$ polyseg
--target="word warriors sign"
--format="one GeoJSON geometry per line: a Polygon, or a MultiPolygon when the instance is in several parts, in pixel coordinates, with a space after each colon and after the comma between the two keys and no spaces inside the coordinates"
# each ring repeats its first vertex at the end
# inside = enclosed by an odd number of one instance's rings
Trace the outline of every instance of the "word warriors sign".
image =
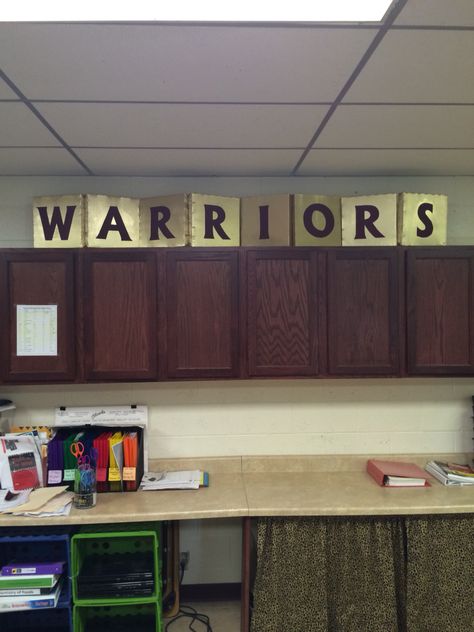
{"type": "Polygon", "coordinates": [[[445,245],[447,233],[447,195],[402,193],[351,197],[346,197],[300,194],[286,194],[238,198],[198,194],[181,194],[139,199],[98,195],[79,195],[36,197],[33,204],[34,247],[106,247],[241,246],[341,246],[445,245]]]}

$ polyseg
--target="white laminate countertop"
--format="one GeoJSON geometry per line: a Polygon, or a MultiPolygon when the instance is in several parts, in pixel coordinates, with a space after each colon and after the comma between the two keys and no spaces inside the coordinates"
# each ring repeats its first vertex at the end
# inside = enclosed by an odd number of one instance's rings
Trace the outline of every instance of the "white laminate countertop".
{"type": "MultiPolygon", "coordinates": [[[[474,513],[474,486],[446,487],[430,478],[431,488],[382,488],[364,471],[368,455],[360,456],[309,456],[202,458],[158,460],[151,463],[150,470],[206,469],[210,475],[210,487],[197,490],[115,493],[99,494],[96,508],[84,510],[73,509],[67,518],[31,518],[0,514],[0,527],[113,523],[257,516],[336,516],[443,514],[474,513]]],[[[409,461],[424,465],[433,455],[384,455],[377,458],[409,461]]],[[[435,455],[439,459],[469,459],[468,455],[435,455]]]]}

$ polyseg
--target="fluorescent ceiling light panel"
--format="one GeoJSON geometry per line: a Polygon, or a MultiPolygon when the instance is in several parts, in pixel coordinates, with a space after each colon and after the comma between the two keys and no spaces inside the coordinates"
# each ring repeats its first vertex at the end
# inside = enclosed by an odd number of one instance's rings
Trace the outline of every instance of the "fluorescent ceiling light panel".
{"type": "Polygon", "coordinates": [[[41,3],[30,0],[24,0],[20,2],[3,2],[0,11],[0,21],[29,21],[52,22],[99,21],[147,21],[174,22],[178,21],[197,22],[377,22],[382,20],[393,0],[293,0],[289,2],[270,0],[240,0],[231,4],[215,0],[178,0],[165,2],[145,0],[136,0],[120,3],[115,0],[83,0],[74,3],[52,0],[41,3]]]}

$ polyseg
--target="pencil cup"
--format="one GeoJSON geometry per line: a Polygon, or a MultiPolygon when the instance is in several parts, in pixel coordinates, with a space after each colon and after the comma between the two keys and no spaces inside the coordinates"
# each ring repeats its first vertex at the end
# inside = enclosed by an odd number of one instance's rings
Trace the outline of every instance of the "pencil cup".
{"type": "Polygon", "coordinates": [[[81,509],[86,509],[96,506],[97,491],[96,476],[96,472],[95,468],[89,466],[84,468],[80,466],[75,472],[74,489],[74,496],[73,503],[76,508],[81,509]]]}

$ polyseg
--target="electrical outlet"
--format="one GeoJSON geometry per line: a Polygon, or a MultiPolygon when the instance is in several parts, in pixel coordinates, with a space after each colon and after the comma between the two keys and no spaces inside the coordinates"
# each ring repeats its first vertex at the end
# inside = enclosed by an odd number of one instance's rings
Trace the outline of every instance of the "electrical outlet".
{"type": "Polygon", "coordinates": [[[182,551],[180,554],[180,566],[185,570],[187,570],[189,566],[190,556],[190,552],[188,551],[182,551]]]}

